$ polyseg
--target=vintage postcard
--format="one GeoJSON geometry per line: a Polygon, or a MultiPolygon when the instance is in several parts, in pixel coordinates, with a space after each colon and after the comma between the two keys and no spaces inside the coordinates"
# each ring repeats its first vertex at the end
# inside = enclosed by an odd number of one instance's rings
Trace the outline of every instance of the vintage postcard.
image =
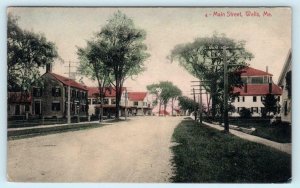
{"type": "Polygon", "coordinates": [[[8,141],[7,180],[14,182],[88,182],[159,183],[288,183],[292,181],[291,149],[292,145],[292,67],[291,63],[292,51],[291,45],[292,11],[290,7],[7,7],[7,119],[8,141]]]}

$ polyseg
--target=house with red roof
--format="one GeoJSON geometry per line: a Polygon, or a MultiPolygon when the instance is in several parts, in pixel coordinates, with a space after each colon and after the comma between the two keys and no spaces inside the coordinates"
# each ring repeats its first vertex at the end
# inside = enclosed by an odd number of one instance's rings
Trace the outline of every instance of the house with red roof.
{"type": "Polygon", "coordinates": [[[68,106],[68,87],[70,86],[71,99],[70,106],[71,113],[71,117],[87,117],[88,113],[88,105],[87,101],[88,91],[87,87],[83,84],[79,83],[72,79],[56,74],[52,72],[51,67],[47,66],[46,69],[46,73],[41,76],[42,86],[35,85],[32,90],[32,115],[40,117],[51,118],[51,117],[62,118],[67,116],[68,106]]]}
{"type": "MultiPolygon", "coordinates": [[[[111,87],[105,87],[104,98],[102,108],[103,106],[103,116],[109,117],[115,115],[116,101],[116,92],[115,88],[111,87]]],[[[99,88],[97,87],[88,87],[88,102],[89,108],[88,113],[90,116],[94,116],[98,117],[99,116],[101,104],[99,96],[99,88]]],[[[124,87],[123,86],[120,104],[120,114],[121,116],[124,112],[125,106],[125,94],[126,88],[124,87]]]]}
{"type": "Polygon", "coordinates": [[[151,107],[151,103],[148,99],[148,93],[146,92],[128,92],[128,105],[130,108],[130,112],[134,115],[151,115],[152,108],[151,107]]]}
{"type": "Polygon", "coordinates": [[[248,108],[252,112],[252,116],[261,116],[264,111],[264,106],[262,102],[264,96],[270,93],[276,96],[279,104],[281,99],[282,89],[277,85],[273,83],[272,78],[272,74],[268,73],[268,71],[263,71],[250,67],[248,67],[242,70],[241,78],[244,84],[241,88],[235,87],[233,91],[237,96],[232,104],[236,108],[236,112],[230,115],[234,116],[238,116],[239,111],[243,108],[248,108]]]}
{"type": "Polygon", "coordinates": [[[7,110],[8,116],[9,118],[19,116],[25,119],[25,117],[28,118],[28,115],[32,113],[32,105],[31,107],[32,102],[32,98],[30,93],[12,92],[8,92],[8,97],[7,95],[8,103],[8,112],[7,110]]]}

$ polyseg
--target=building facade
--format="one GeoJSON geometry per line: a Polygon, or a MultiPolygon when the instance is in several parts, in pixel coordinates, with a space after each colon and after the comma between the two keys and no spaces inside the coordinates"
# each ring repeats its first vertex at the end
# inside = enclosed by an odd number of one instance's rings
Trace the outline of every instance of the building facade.
{"type": "Polygon", "coordinates": [[[55,117],[58,118],[62,118],[67,117],[68,107],[68,88],[70,85],[70,111],[71,117],[87,117],[88,112],[87,95],[87,87],[73,80],[51,72],[52,71],[48,71],[43,75],[41,76],[42,86],[34,86],[32,92],[32,114],[37,117],[51,118],[55,117]]]}
{"type": "Polygon", "coordinates": [[[28,119],[28,115],[29,117],[32,113],[32,98],[30,93],[12,92],[8,92],[7,111],[9,120],[11,118],[15,118],[19,117],[23,119],[28,119]]]}
{"type": "MultiPolygon", "coordinates": [[[[106,87],[105,90],[105,96],[103,102],[103,116],[110,118],[111,117],[115,115],[116,107],[116,92],[114,88],[106,87]]],[[[88,112],[89,116],[99,116],[101,104],[99,96],[99,91],[98,87],[88,87],[88,102],[89,108],[88,112]]],[[[119,114],[122,115],[125,108],[125,92],[126,88],[124,87],[123,86],[122,91],[120,103],[120,110],[119,114]]]]}
{"type": "Polygon", "coordinates": [[[282,88],[282,92],[281,111],[281,119],[282,121],[291,123],[292,119],[292,72],[291,67],[292,69],[291,62],[291,56],[292,58],[291,50],[289,50],[284,66],[282,70],[278,81],[278,85],[282,88]]]}
{"type": "Polygon", "coordinates": [[[148,99],[148,93],[146,92],[128,92],[128,107],[129,107],[132,114],[135,115],[151,115],[152,108],[151,107],[151,103],[148,99]]]}
{"type": "Polygon", "coordinates": [[[231,116],[239,116],[239,112],[242,108],[246,108],[250,110],[253,116],[261,116],[265,111],[264,106],[262,102],[264,97],[268,94],[274,94],[277,99],[280,105],[282,91],[280,87],[272,82],[272,74],[268,73],[268,71],[263,71],[249,67],[242,71],[241,78],[244,84],[242,88],[235,87],[233,92],[238,96],[232,103],[235,108],[235,112],[231,113],[231,116]]]}

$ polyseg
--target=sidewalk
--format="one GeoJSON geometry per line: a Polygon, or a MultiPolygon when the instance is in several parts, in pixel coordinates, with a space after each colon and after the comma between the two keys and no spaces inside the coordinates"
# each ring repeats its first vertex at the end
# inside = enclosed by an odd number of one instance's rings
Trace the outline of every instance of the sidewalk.
{"type": "Polygon", "coordinates": [[[75,129],[93,126],[93,127],[98,126],[108,125],[114,123],[109,123],[114,120],[112,119],[108,119],[110,120],[103,120],[101,123],[98,121],[83,122],[68,124],[61,124],[45,125],[41,125],[28,127],[12,128],[8,128],[7,131],[8,137],[21,136],[25,135],[29,135],[45,133],[53,131],[62,131],[75,129]]]}
{"type": "MultiPolygon", "coordinates": [[[[266,139],[248,134],[244,133],[240,131],[230,129],[230,133],[243,139],[258,143],[271,147],[286,153],[290,154],[292,153],[291,151],[292,147],[291,143],[280,143],[276,142],[266,139]]],[[[207,125],[213,128],[220,130],[224,130],[224,127],[206,122],[203,122],[203,124],[207,125]]]]}

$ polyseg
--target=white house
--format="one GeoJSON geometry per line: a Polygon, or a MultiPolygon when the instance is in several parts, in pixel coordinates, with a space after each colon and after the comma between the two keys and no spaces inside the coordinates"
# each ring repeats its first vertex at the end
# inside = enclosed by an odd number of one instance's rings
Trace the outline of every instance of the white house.
{"type": "Polygon", "coordinates": [[[282,92],[281,111],[281,120],[287,122],[291,123],[292,117],[292,83],[291,56],[291,50],[289,50],[284,66],[281,73],[278,81],[278,85],[282,87],[282,92]]]}
{"type": "Polygon", "coordinates": [[[232,104],[236,108],[236,112],[231,114],[231,116],[239,116],[239,112],[243,107],[251,110],[253,116],[261,116],[264,111],[264,106],[262,102],[263,97],[269,93],[273,94],[278,97],[278,102],[280,102],[280,97],[282,92],[281,88],[272,82],[272,77],[273,75],[267,72],[249,67],[242,71],[241,78],[245,85],[241,88],[235,87],[233,92],[239,95],[232,104]]]}
{"type": "MultiPolygon", "coordinates": [[[[116,92],[114,88],[106,87],[105,90],[105,95],[103,103],[103,115],[106,116],[113,116],[115,115],[116,103],[116,92]]],[[[100,111],[100,105],[99,92],[98,87],[88,87],[88,100],[89,108],[88,112],[90,116],[98,116],[100,111]]],[[[125,92],[126,88],[124,86],[122,89],[122,92],[120,104],[120,116],[123,112],[125,107],[125,92]]]]}
{"type": "Polygon", "coordinates": [[[130,107],[132,115],[150,115],[151,113],[152,108],[151,107],[151,103],[148,99],[148,93],[146,92],[128,92],[128,107],[130,107]]]}

